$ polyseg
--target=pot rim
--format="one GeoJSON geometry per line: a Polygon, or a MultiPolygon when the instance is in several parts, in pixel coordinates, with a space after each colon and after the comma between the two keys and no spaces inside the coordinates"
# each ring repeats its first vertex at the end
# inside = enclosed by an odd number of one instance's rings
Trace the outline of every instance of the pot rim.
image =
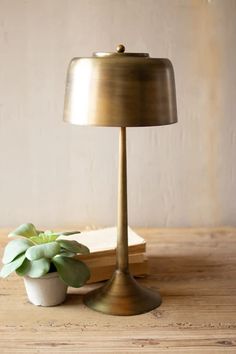
{"type": "Polygon", "coordinates": [[[59,276],[58,272],[52,272],[48,273],[43,276],[36,278],[35,278],[25,275],[24,278],[30,279],[34,279],[41,280],[55,278],[59,278],[59,276]]]}

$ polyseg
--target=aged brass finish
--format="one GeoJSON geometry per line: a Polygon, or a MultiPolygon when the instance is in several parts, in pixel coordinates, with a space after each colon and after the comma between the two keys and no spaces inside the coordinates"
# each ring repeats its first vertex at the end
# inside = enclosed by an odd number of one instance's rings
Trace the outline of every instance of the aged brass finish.
{"type": "Polygon", "coordinates": [[[136,315],[148,312],[157,307],[161,304],[161,298],[159,294],[155,293],[148,289],[140,286],[129,273],[120,272],[116,270],[111,278],[104,286],[89,293],[85,298],[85,304],[89,307],[95,310],[106,314],[123,316],[136,315]]]}
{"type": "Polygon", "coordinates": [[[128,238],[127,229],[128,225],[127,196],[127,173],[126,150],[126,127],[120,127],[119,152],[119,170],[118,193],[118,224],[117,247],[117,268],[112,277],[104,286],[89,293],[85,298],[85,304],[94,310],[113,315],[135,315],[147,312],[157,307],[161,304],[161,299],[160,295],[142,287],[139,285],[129,272],[128,257],[128,238]]]}
{"type": "Polygon", "coordinates": [[[86,295],[84,300],[87,305],[93,309],[107,314],[118,315],[133,315],[146,312],[159,306],[161,302],[160,295],[140,286],[129,272],[128,255],[128,239],[127,228],[128,224],[127,195],[126,127],[167,125],[177,122],[177,114],[175,90],[174,73],[171,62],[167,59],[153,59],[146,53],[126,53],[124,45],[119,44],[115,53],[96,52],[91,58],[73,58],[68,69],[64,113],[64,120],[69,123],[81,125],[103,126],[120,127],[119,168],[118,203],[117,266],[112,278],[102,287],[86,295]]]}
{"type": "MultiPolygon", "coordinates": [[[[69,123],[83,125],[124,127],[147,126],[155,126],[171,124],[177,122],[177,116],[174,75],[172,64],[168,59],[160,59],[150,58],[147,53],[126,53],[121,51],[113,53],[95,53],[93,57],[89,58],[74,58],[70,63],[67,76],[64,115],[64,120],[69,123]]],[[[118,50],[123,50],[119,46],[118,50]]]]}
{"type": "Polygon", "coordinates": [[[123,44],[119,44],[116,49],[117,52],[120,53],[124,53],[125,51],[125,46],[123,44]]]}

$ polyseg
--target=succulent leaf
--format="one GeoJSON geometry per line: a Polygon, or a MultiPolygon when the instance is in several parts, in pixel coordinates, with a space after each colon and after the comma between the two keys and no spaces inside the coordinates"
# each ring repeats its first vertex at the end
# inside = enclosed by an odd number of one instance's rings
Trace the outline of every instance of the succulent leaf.
{"type": "Polygon", "coordinates": [[[17,275],[22,276],[23,276],[27,273],[30,268],[30,262],[26,257],[20,267],[19,266],[16,270],[17,275]]]}
{"type": "Polygon", "coordinates": [[[55,256],[52,260],[52,261],[56,268],[59,274],[59,275],[64,282],[70,286],[77,288],[83,286],[89,278],[90,276],[90,272],[87,266],[82,262],[71,258],[65,257],[58,255],[60,256],[55,256]]]}
{"type": "Polygon", "coordinates": [[[27,258],[32,261],[42,258],[51,258],[60,253],[61,248],[59,243],[55,242],[49,242],[51,243],[47,243],[33,246],[26,250],[26,258],[27,258]]]}
{"type": "Polygon", "coordinates": [[[21,266],[25,258],[25,254],[18,255],[11,263],[9,263],[4,265],[1,270],[0,275],[0,276],[4,278],[8,276],[8,275],[14,271],[19,267],[21,266]]]}
{"type": "Polygon", "coordinates": [[[56,242],[60,244],[61,247],[71,252],[77,253],[86,254],[90,253],[89,249],[85,245],[81,244],[74,240],[68,240],[60,239],[56,241],[56,242]]]}
{"type": "Polygon", "coordinates": [[[5,264],[9,263],[13,260],[20,254],[24,252],[30,247],[34,244],[29,240],[24,238],[20,238],[22,239],[16,239],[9,242],[6,246],[4,252],[2,261],[4,265],[5,264]]]}
{"type": "Polygon", "coordinates": [[[73,257],[77,254],[76,253],[68,251],[64,249],[61,249],[60,256],[69,257],[73,257]]]}
{"type": "Polygon", "coordinates": [[[50,268],[50,261],[47,259],[43,258],[32,261],[28,261],[27,270],[24,274],[32,278],[38,278],[48,273],[48,272],[50,268]]]}
{"type": "Polygon", "coordinates": [[[42,244],[52,242],[56,240],[59,236],[56,234],[53,233],[49,234],[41,233],[37,236],[30,237],[30,240],[34,242],[36,244],[42,244]]]}
{"type": "Polygon", "coordinates": [[[59,236],[68,236],[81,233],[80,231],[63,231],[65,232],[61,232],[55,233],[59,236]]]}
{"type": "Polygon", "coordinates": [[[11,237],[18,236],[23,236],[28,238],[33,236],[37,236],[39,232],[39,231],[36,230],[35,226],[31,223],[26,223],[21,225],[16,229],[13,231],[7,236],[11,237]]]}

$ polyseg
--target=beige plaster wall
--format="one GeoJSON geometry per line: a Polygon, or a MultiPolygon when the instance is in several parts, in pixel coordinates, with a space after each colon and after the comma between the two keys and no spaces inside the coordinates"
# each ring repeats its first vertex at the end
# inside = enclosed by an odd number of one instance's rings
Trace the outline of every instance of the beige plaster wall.
{"type": "Polygon", "coordinates": [[[50,228],[54,227],[78,225],[113,225],[116,221],[118,130],[110,128],[83,128],[68,125],[62,122],[64,88],[67,65],[73,56],[90,56],[93,51],[113,51],[118,43],[124,43],[129,51],[149,52],[153,57],[167,57],[171,59],[175,67],[179,123],[173,126],[152,128],[132,128],[128,130],[128,146],[129,208],[130,224],[134,226],[191,226],[236,225],[236,122],[235,118],[236,110],[236,0],[16,0],[0,0],[0,226],[14,226],[27,221],[50,228]]]}

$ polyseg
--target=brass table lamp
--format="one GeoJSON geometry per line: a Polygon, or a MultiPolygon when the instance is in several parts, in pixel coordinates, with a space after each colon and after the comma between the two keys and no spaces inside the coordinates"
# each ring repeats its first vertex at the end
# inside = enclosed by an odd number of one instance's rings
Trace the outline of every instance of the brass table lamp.
{"type": "Polygon", "coordinates": [[[69,66],[67,76],[64,113],[64,120],[72,124],[98,126],[120,127],[118,201],[117,267],[111,279],[101,287],[87,294],[84,300],[86,305],[93,309],[107,314],[118,315],[132,315],[144,313],[158,307],[161,303],[161,298],[159,294],[140,286],[129,272],[128,251],[128,235],[127,228],[128,224],[127,201],[126,147],[126,127],[153,126],[167,125],[177,122],[177,115],[174,76],[172,64],[168,59],[159,59],[151,58],[145,53],[126,53],[124,45],[119,45],[115,53],[94,53],[92,58],[73,58],[69,66]]]}

